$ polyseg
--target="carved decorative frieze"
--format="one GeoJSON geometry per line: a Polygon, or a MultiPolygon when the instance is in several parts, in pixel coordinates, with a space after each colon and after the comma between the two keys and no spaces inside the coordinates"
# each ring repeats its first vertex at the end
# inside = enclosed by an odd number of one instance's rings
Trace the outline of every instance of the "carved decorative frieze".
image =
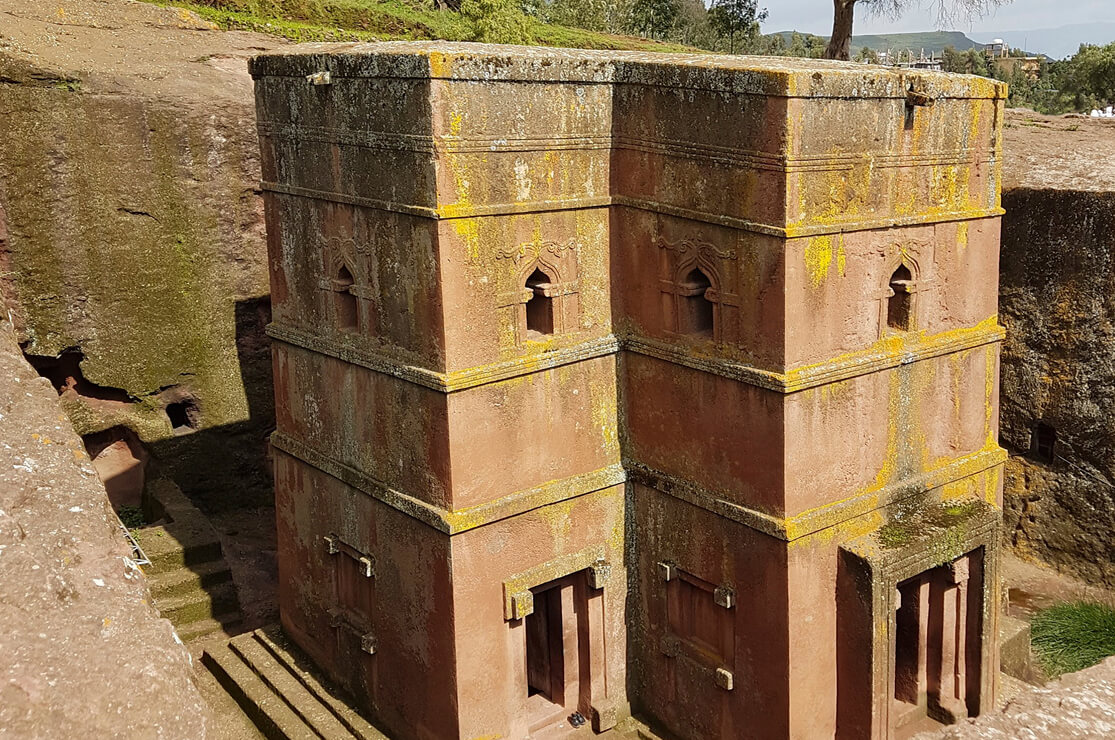
{"type": "Polygon", "coordinates": [[[524,260],[534,260],[539,258],[544,252],[553,255],[556,259],[564,256],[566,252],[572,251],[577,252],[580,248],[580,244],[575,238],[561,243],[547,240],[527,242],[498,251],[496,255],[497,259],[512,259],[517,266],[524,260]]]}
{"type": "Polygon", "coordinates": [[[723,249],[709,242],[686,237],[676,242],[670,242],[663,237],[657,236],[654,243],[659,248],[676,253],[681,256],[687,256],[692,255],[705,258],[736,259],[737,255],[735,249],[723,249]]]}

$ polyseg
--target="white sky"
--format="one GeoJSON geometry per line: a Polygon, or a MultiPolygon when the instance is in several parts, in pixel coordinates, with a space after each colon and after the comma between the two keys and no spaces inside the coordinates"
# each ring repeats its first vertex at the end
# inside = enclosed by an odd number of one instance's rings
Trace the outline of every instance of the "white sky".
{"type": "MultiPolygon", "coordinates": [[[[1000,32],[1060,27],[1066,25],[1102,22],[1115,22],[1115,0],[1015,0],[1010,4],[994,9],[988,17],[959,22],[950,30],[1000,32]]],[[[833,6],[831,0],[759,0],[759,6],[768,8],[769,18],[763,25],[763,32],[794,30],[824,35],[831,33],[833,6]]],[[[927,31],[936,29],[936,0],[909,0],[910,9],[897,22],[871,15],[862,8],[856,8],[855,30],[856,34],[927,31]]]]}

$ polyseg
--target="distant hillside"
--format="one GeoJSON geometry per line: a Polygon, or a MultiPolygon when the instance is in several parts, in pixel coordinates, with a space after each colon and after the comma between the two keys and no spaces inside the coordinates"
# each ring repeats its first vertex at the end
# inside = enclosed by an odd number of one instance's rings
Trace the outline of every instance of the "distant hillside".
{"type": "MultiPolygon", "coordinates": [[[[950,46],[958,50],[982,47],[980,43],[974,41],[960,31],[935,31],[931,32],[884,34],[878,35],[854,35],[850,44],[854,54],[865,46],[877,52],[891,50],[895,51],[909,49],[916,53],[924,50],[926,54],[935,53],[939,54],[944,48],[950,46]]],[[[788,44],[794,31],[782,31],[774,35],[781,35],[788,44]]]]}
{"type": "Polygon", "coordinates": [[[1000,31],[993,33],[973,33],[972,35],[983,41],[989,41],[995,38],[1001,38],[1012,47],[1027,48],[1055,59],[1061,59],[1075,54],[1082,43],[1104,45],[1115,41],[1115,22],[1097,22],[1095,23],[1071,25],[1055,28],[1009,31],[1000,31]]]}

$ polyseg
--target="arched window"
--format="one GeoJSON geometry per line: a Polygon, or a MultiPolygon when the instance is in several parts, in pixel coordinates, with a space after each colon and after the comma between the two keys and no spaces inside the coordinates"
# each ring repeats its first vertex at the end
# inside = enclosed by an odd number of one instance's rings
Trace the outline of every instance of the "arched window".
{"type": "Polygon", "coordinates": [[[527,337],[533,339],[554,333],[554,313],[551,278],[540,269],[535,269],[527,279],[525,287],[532,294],[526,305],[526,321],[527,337]]]}
{"type": "Polygon", "coordinates": [[[891,329],[902,331],[907,331],[911,328],[912,318],[912,277],[909,268],[904,265],[900,265],[891,276],[889,283],[890,294],[887,300],[887,326],[891,329]]]}
{"type": "Polygon", "coordinates": [[[714,332],[714,305],[706,295],[711,286],[710,278],[699,268],[694,268],[687,275],[678,287],[679,305],[679,331],[685,334],[712,337],[714,332]]]}
{"type": "Polygon", "coordinates": [[[351,291],[355,281],[352,274],[345,265],[341,265],[333,282],[335,319],[338,329],[347,332],[354,332],[358,330],[358,307],[357,298],[351,291]]]}

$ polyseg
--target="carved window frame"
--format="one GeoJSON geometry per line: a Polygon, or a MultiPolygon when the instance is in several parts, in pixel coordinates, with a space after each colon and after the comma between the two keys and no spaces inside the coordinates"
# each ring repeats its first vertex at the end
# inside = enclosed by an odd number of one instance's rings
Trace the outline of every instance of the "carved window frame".
{"type": "Polygon", "coordinates": [[[659,236],[654,242],[662,252],[678,254],[676,262],[668,273],[669,277],[660,279],[659,288],[665,302],[663,325],[668,334],[723,343],[729,337],[726,329],[728,308],[738,308],[740,304],[738,295],[730,292],[724,285],[722,277],[723,262],[736,259],[736,250],[719,248],[711,243],[688,238],[674,243],[659,236]],[[713,318],[711,336],[684,331],[682,326],[683,300],[691,296],[685,280],[695,269],[699,269],[708,280],[710,285],[704,292],[704,298],[712,304],[713,318]]]}
{"type": "Polygon", "coordinates": [[[572,252],[574,259],[579,251],[579,244],[574,240],[562,243],[547,241],[523,244],[496,254],[498,259],[511,259],[515,265],[512,289],[499,294],[497,308],[512,308],[516,344],[523,346],[530,342],[544,342],[560,335],[575,331],[578,324],[580,281],[568,275],[578,269],[577,265],[565,264],[563,259],[566,252],[572,252]],[[551,282],[540,293],[551,300],[553,331],[536,338],[529,336],[527,325],[527,304],[535,295],[535,290],[526,286],[527,282],[537,269],[548,276],[551,282]]]}
{"type": "Polygon", "coordinates": [[[917,258],[903,249],[900,254],[888,262],[884,273],[883,284],[876,297],[878,302],[878,313],[879,337],[883,338],[917,333],[921,325],[921,296],[933,282],[924,275],[917,258]],[[910,272],[910,279],[905,282],[905,291],[909,296],[908,317],[906,330],[889,327],[889,300],[895,294],[891,286],[892,277],[903,266],[910,272]]]}
{"type": "Polygon", "coordinates": [[[318,285],[326,296],[326,315],[338,334],[349,337],[367,335],[373,328],[375,318],[373,309],[376,296],[373,287],[363,280],[361,272],[357,268],[357,256],[368,256],[371,248],[367,245],[358,245],[354,239],[335,237],[326,240],[324,247],[325,266],[326,272],[318,285]],[[356,300],[356,327],[350,330],[342,328],[337,311],[336,294],[346,292],[356,300]],[[342,267],[353,277],[352,284],[342,284],[336,277],[342,267]]]}

